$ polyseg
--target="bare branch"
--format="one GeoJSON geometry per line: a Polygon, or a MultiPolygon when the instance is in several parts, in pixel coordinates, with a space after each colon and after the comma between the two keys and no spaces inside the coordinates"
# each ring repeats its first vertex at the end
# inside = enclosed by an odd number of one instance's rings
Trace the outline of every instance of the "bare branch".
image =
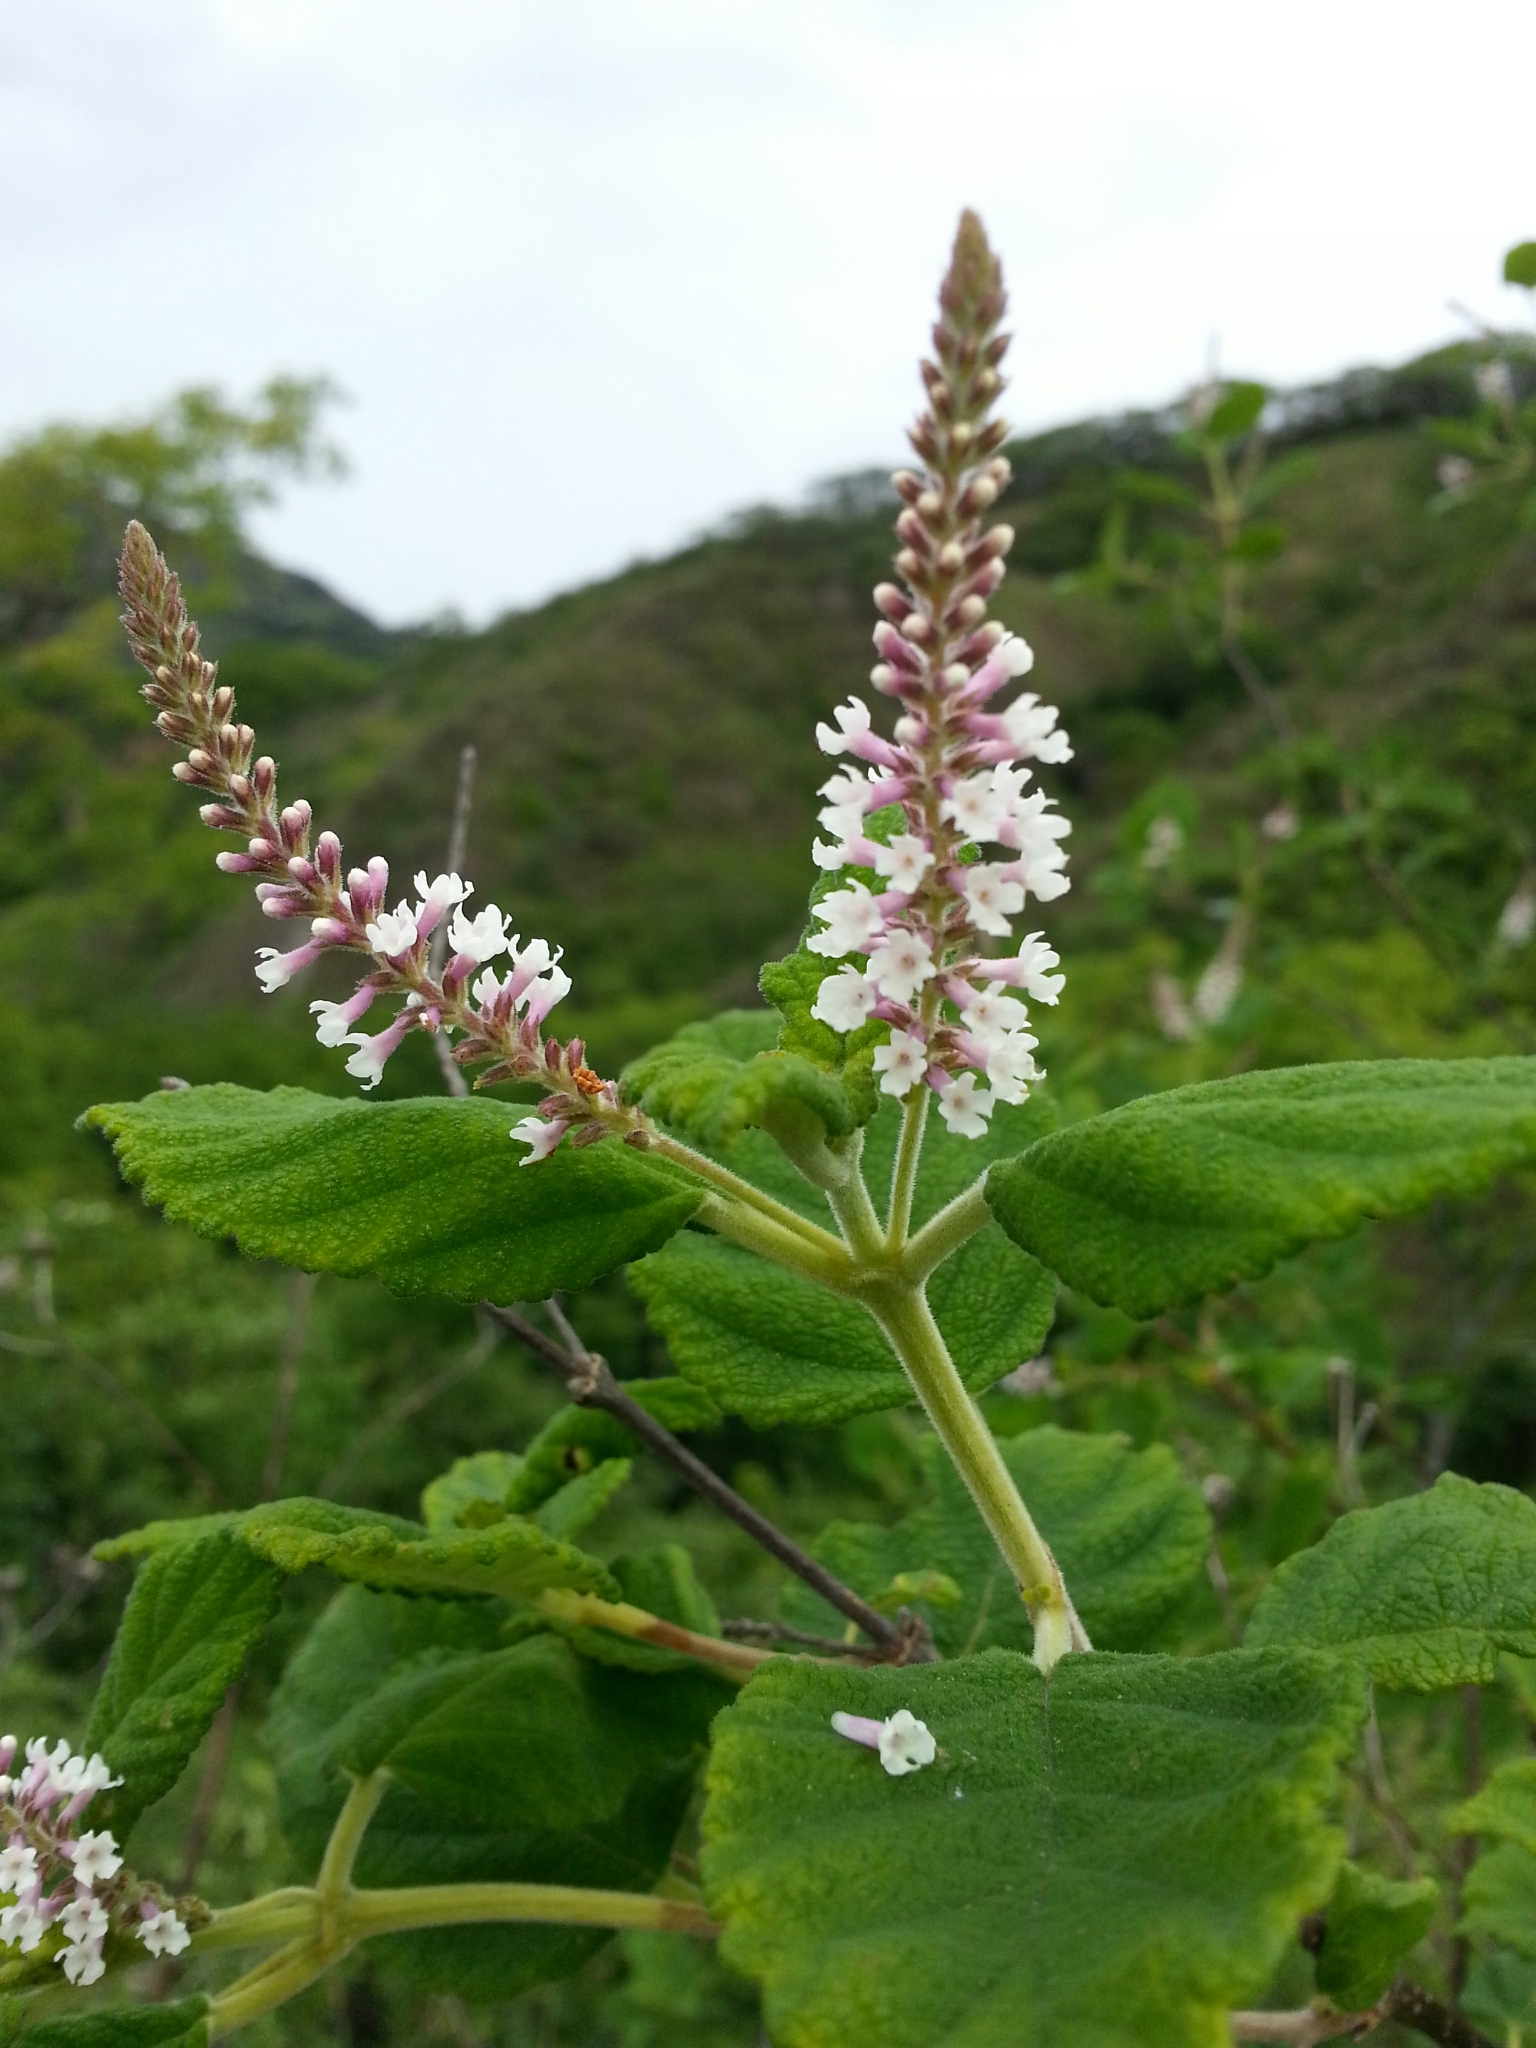
{"type": "Polygon", "coordinates": [[[883,1652],[882,1660],[898,1663],[933,1661],[936,1655],[927,1626],[918,1616],[906,1615],[900,1623],[891,1621],[839,1580],[743,1498],[624,1390],[604,1360],[586,1350],[556,1302],[544,1304],[566,1342],[559,1344],[516,1309],[483,1302],[481,1309],[563,1374],[573,1402],[609,1412],[687,1479],[688,1483],[797,1576],[862,1629],[883,1652]]]}

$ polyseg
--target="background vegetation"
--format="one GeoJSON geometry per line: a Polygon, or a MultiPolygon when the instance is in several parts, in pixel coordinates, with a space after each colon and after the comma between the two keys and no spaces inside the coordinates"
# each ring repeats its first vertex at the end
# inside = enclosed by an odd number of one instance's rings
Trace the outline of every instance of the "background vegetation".
{"type": "MultiPolygon", "coordinates": [[[[128,513],[145,517],[180,568],[244,715],[355,857],[385,851],[398,877],[442,862],[462,745],[480,750],[468,869],[520,928],[564,943],[576,990],[567,1011],[607,1073],[687,1019],[754,1001],[757,963],[792,946],[802,918],[819,767],[812,727],[868,671],[871,586],[886,570],[891,509],[880,478],[843,480],[801,513],[756,510],[678,554],[491,626],[387,634],[312,582],[262,562],[242,539],[242,511],[280,475],[335,464],[319,437],[324,388],[276,382],[248,413],[196,392],[131,431],[50,430],[0,460],[0,1326],[6,1454],[0,1462],[0,1693],[6,1725],[77,1734],[124,1591],[90,1545],[142,1520],[302,1491],[411,1513],[423,1484],[469,1450],[521,1446],[560,1399],[550,1378],[454,1306],[398,1302],[374,1286],[251,1266],[149,1214],[74,1120],[90,1102],[144,1095],[163,1077],[351,1087],[307,1030],[308,986],[261,998],[250,958],[270,929],[225,877],[137,697],[111,594],[111,556],[128,513]]],[[[1085,423],[1013,447],[1014,572],[997,608],[1037,646],[1039,688],[1061,705],[1078,754],[1049,778],[1075,822],[1072,893],[1047,914],[1069,981],[1042,1034],[1053,1094],[1067,1117],[1186,1081],[1307,1060],[1536,1051],[1536,553],[1519,454],[1531,359],[1492,341],[1262,403],[1085,423]],[[1247,494],[1223,543],[1206,512],[1213,446],[1247,494]]],[[[1050,1421],[1171,1442],[1222,1518],[1208,1585],[1177,1625],[1186,1646],[1233,1638],[1271,1568],[1347,1506],[1420,1487],[1445,1467],[1527,1488],[1536,1480],[1536,1267],[1529,1191],[1509,1185],[1492,1198],[1317,1250],[1203,1315],[1143,1325],[1066,1296],[1046,1353],[987,1401],[999,1430],[1050,1421]]],[[[680,2043],[755,2040],[754,1998],[680,1937],[616,1942],[575,1981],[496,2010],[408,1993],[377,1957],[267,2024],[272,2040],[680,2043]]],[[[1456,1889],[1466,1852],[1424,1819],[1536,1728],[1536,1673],[1508,1659],[1498,1688],[1385,1718],[1351,1798],[1354,1835],[1456,1889]]],[[[300,1581],[236,1716],[228,1770],[199,1766],[135,1839],[136,1862],[176,1883],[192,1826],[199,1886],[219,1902],[288,1873],[258,1731],[265,1691],[324,1594],[300,1581]]],[[[804,1539],[835,1517],[892,1520],[922,1497],[913,1420],[900,1412],[817,1433],[723,1425],[697,1446],[804,1539]]],[[[778,1582],[747,1542],[646,1468],[593,1532],[597,1549],[681,1539],[725,1613],[772,1613],[778,1582]]],[[[572,1305],[582,1335],[626,1376],[668,1369],[619,1281],[572,1305]]],[[[386,1094],[439,1088],[430,1046],[412,1040],[387,1070],[386,1094]]],[[[1424,1973],[1453,1983],[1479,1964],[1440,1922],[1424,1973]]]]}

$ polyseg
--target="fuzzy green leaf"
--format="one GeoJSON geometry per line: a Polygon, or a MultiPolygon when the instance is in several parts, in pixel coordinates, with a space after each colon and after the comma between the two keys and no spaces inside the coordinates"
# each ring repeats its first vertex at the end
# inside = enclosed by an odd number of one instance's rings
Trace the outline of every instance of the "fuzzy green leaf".
{"type": "Polygon", "coordinates": [[[97,1797],[91,1825],[108,1825],[125,1840],[142,1810],[169,1791],[208,1729],[230,1685],[241,1675],[251,1650],[277,1609],[282,1581],[280,1572],[241,1545],[229,1530],[215,1530],[179,1546],[155,1551],[140,1569],[128,1599],[83,1740],[85,1754],[99,1750],[124,1784],[97,1797]]]}
{"type": "Polygon", "coordinates": [[[1474,1958],[1460,2005],[1469,2019],[1502,2048],[1536,2048],[1536,1964],[1509,1953],[1474,1958]]]}
{"type": "Polygon", "coordinates": [[[143,1185],[146,1198],[207,1236],[233,1236],[248,1255],[349,1275],[374,1274],[400,1294],[443,1294],[459,1299],[531,1300],[587,1286],[608,1271],[661,1245],[691,1217],[702,1191],[668,1166],[615,1142],[577,1151],[565,1146],[535,1167],[508,1137],[511,1115],[505,1105],[479,1099],[425,1099],[377,1103],[329,1098],[285,1086],[267,1093],[221,1084],[96,1107],[86,1118],[112,1138],[124,1176],[143,1185]]]}
{"type": "Polygon", "coordinates": [[[1322,1943],[1317,1955],[1316,1983],[1340,2011],[1360,2011],[1375,2003],[1395,1977],[1399,1963],[1420,1942],[1433,1917],[1439,1889],[1431,1879],[1408,1883],[1393,1882],[1346,1861],[1341,1867],[1336,1887],[1328,1905],[1322,1943]]]}
{"type": "Polygon", "coordinates": [[[626,1099],[638,1102],[645,1112],[707,1148],[718,1147],[749,1126],[803,1128],[834,1138],[849,1135],[861,1120],[837,1076],[800,1056],[776,1049],[778,1018],[771,1012],[734,1011],[684,1027],[670,1040],[631,1063],[622,1076],[626,1099]]]}
{"type": "Polygon", "coordinates": [[[1530,289],[1536,289],[1536,241],[1527,241],[1511,248],[1505,255],[1503,265],[1503,275],[1506,282],[1530,289]]]}
{"type": "MultiPolygon", "coordinates": [[[[685,1378],[705,1388],[718,1405],[761,1427],[784,1421],[824,1423],[911,1400],[907,1377],[872,1319],[857,1305],[720,1239],[689,1232],[631,1268],[627,1276],[685,1378]]],[[[964,1380],[974,1390],[982,1390],[1039,1349],[1054,1317],[1056,1286],[1052,1276],[990,1223],[930,1276],[927,1296],[964,1380]]],[[[914,1201],[914,1226],[919,1226],[969,1185],[990,1162],[1025,1143],[1052,1113],[1044,1104],[1020,1111],[1000,1108],[986,1137],[972,1144],[935,1127],[927,1132],[914,1201]]],[[[823,1224],[832,1221],[824,1198],[795,1176],[767,1140],[749,1132],[722,1155],[732,1167],[823,1224]]],[[[888,1186],[901,1117],[897,1105],[888,1101],[865,1134],[864,1169],[871,1188],[888,1186]]]]}
{"type": "Polygon", "coordinates": [[[879,1022],[867,1023],[850,1034],[839,1034],[810,1014],[822,982],[840,964],[808,950],[803,944],[795,953],[762,967],[758,982],[762,993],[784,1019],[776,1042],[781,1053],[803,1060],[841,1084],[855,1122],[862,1124],[873,1118],[882,1103],[873,1069],[873,1049],[888,1038],[889,1026],[879,1022]]]}
{"type": "MultiPolygon", "coordinates": [[[[646,1891],[663,1871],[690,1793],[698,1754],[711,1718],[733,1689],[697,1666],[656,1679],[587,1662],[547,1633],[508,1648],[498,1643],[495,1611],[476,1603],[410,1600],[351,1587],[331,1604],[288,1667],[268,1722],[285,1834],[300,1857],[316,1862],[346,1790],[344,1771],[388,1762],[394,1781],[365,1837],[356,1874],[363,1885],[527,1880],[646,1891]]],[[[569,1974],[608,1939],[601,1930],[528,1925],[438,1930],[389,1939],[389,1953],[419,1984],[476,1999],[510,1997],[531,1984],[569,1974]]]]}
{"type": "Polygon", "coordinates": [[[1515,1841],[1504,1841],[1481,1855],[1465,1879],[1462,1892],[1463,1916],[1459,1931],[1487,1936],[1536,1962],[1536,1852],[1515,1841]]]}
{"type": "Polygon", "coordinates": [[[551,1536],[568,1541],[597,1519],[628,1481],[633,1468],[632,1459],[620,1458],[605,1460],[588,1473],[569,1482],[540,1506],[535,1515],[537,1526],[551,1536]]]}
{"type": "Polygon", "coordinates": [[[1265,386],[1256,382],[1236,381],[1226,385],[1203,430],[1204,434],[1213,439],[1229,439],[1247,433],[1257,421],[1269,396],[1265,386]]]}
{"type": "MultiPolygon", "coordinates": [[[[220,1519],[221,1526],[237,1544],[289,1575],[317,1566],[379,1590],[528,1598],[549,1587],[566,1587],[613,1597],[616,1585],[604,1565],[524,1518],[510,1518],[489,1527],[438,1534],[397,1517],[298,1496],[220,1519]]],[[[199,1523],[155,1522],[97,1546],[97,1555],[109,1558],[188,1547],[183,1531],[197,1531],[199,1523]]]]}
{"type": "Polygon", "coordinates": [[[1536,1758],[1523,1758],[1499,1766],[1477,1794],[1445,1816],[1446,1831],[1457,1834],[1487,1834],[1520,1843],[1524,1848],[1536,1855],[1536,1758]]]}
{"type": "Polygon", "coordinates": [[[1358,1677],[1336,1662],[1303,1653],[1231,1653],[1191,1660],[1069,1655],[1046,1681],[1024,1657],[992,1650],[960,1664],[844,1672],[785,1660],[763,1667],[716,1725],[704,1822],[706,1898],[726,1924],[724,1959],[764,1983],[768,2029],[782,2048],[1019,2048],[1022,2042],[1084,2048],[1227,2048],[1226,2011],[1259,1995],[1299,1916],[1327,1898],[1341,1845],[1324,1816],[1338,1758],[1352,1741],[1364,1705],[1358,1677]],[[930,1727],[940,1752],[933,1767],[892,1779],[872,1752],[831,1731],[834,1710],[882,1718],[905,1705],[930,1727]]]}
{"type": "MultiPolygon", "coordinates": [[[[1136,1453],[1119,1437],[1070,1433],[1046,1426],[999,1443],[999,1449],[1059,1565],[1095,1647],[1116,1650],[1141,1648],[1202,1567],[1210,1542],[1210,1515],[1198,1490],[1183,1480],[1172,1453],[1160,1445],[1136,1453]]],[[[920,1446],[930,1497],[926,1505],[891,1527],[834,1522],[815,1545],[815,1555],[853,1589],[874,1600],[894,1581],[930,1570],[945,1574],[960,1590],[959,1603],[923,1602],[940,1653],[953,1659],[991,1646],[1029,1652],[1033,1630],[1007,1567],[951,1460],[931,1435],[920,1446]]],[[[830,1608],[798,1583],[782,1597],[786,1618],[816,1632],[829,1633],[840,1625],[830,1608]]]]}
{"type": "Polygon", "coordinates": [[[1499,1650],[1536,1656],[1536,1503],[1510,1489],[1446,1474],[1427,1492],[1346,1514],[1319,1543],[1283,1562],[1253,1611],[1245,1640],[1252,1646],[1292,1642],[1342,1652],[1364,1663],[1375,1683],[1421,1692],[1459,1684],[1487,1683],[1494,1677],[1499,1650]]]}
{"type": "Polygon", "coordinates": [[[1469,1194],[1536,1158],[1536,1058],[1506,1058],[1439,1061],[1393,1060],[1257,1072],[1146,1097],[1042,1139],[1021,1156],[991,1169],[987,1202],[1010,1235],[1077,1289],[1140,1317],[1259,1275],[1309,1242],[1343,1236],[1365,1218],[1404,1215],[1441,1196],[1469,1194]]]}
{"type": "Polygon", "coordinates": [[[444,1534],[463,1527],[483,1526],[504,1517],[506,1495],[522,1468],[523,1460],[517,1453],[489,1450],[458,1458],[446,1473],[428,1483],[421,1496],[422,1517],[431,1534],[444,1534]]]}
{"type": "Polygon", "coordinates": [[[51,2012],[29,2020],[24,2017],[18,2033],[0,2035],[0,2039],[19,2048],[205,2048],[210,2039],[208,1998],[200,1995],[171,2004],[137,2005],[74,2013],[51,2012]]]}

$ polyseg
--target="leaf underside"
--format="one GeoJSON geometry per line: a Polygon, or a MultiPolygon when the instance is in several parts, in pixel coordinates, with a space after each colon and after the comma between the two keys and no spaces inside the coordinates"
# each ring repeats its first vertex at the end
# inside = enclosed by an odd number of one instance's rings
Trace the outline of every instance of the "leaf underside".
{"type": "Polygon", "coordinates": [[[1377,1684],[1416,1692],[1492,1680],[1500,1650],[1536,1656],[1536,1503],[1508,1488],[1446,1473],[1426,1492],[1343,1516],[1319,1543],[1283,1562],[1255,1607],[1245,1636],[1249,1646],[1290,1643],[1341,1652],[1361,1662],[1377,1684]]]}
{"type": "Polygon", "coordinates": [[[783,1662],[764,1667],[717,1723],[704,1822],[706,1898],[727,1924],[723,1957],[764,1984],[769,2032],[786,2048],[1169,2048],[1227,2048],[1227,2010],[1259,1995],[1299,1916],[1328,1897],[1341,1844],[1323,1818],[1337,1760],[1353,1739],[1364,1705],[1358,1676],[1334,1661],[1293,1652],[1234,1652],[1192,1660],[1069,1655],[1046,1681],[1024,1657],[992,1650],[962,1663],[857,1672],[783,1662]],[[829,1716],[838,1709],[883,1718],[904,1705],[928,1725],[940,1749],[934,1766],[893,1780],[870,1751],[833,1734],[829,1716]]]}
{"type": "Polygon", "coordinates": [[[464,1300],[534,1300],[587,1286],[610,1270],[659,1247],[693,1215],[702,1191],[678,1172],[615,1141],[576,1151],[566,1145],[536,1166],[524,1166],[525,1149],[510,1142],[507,1106],[481,1099],[427,1099],[376,1103],[326,1097],[286,1086],[266,1093],[222,1083],[93,1108],[86,1118],[112,1139],[122,1172],[171,1217],[211,1236],[233,1236],[248,1255],[346,1275],[374,1274],[401,1294],[438,1294],[464,1300]]]}
{"type": "Polygon", "coordinates": [[[1253,1073],[1149,1096],[1046,1137],[988,1174],[987,1202],[1012,1237],[1076,1289],[1143,1318],[1258,1275],[1310,1242],[1343,1236],[1367,1217],[1404,1216],[1438,1197],[1468,1195],[1536,1158],[1536,1058],[1357,1062],[1253,1073]]]}
{"type": "Polygon", "coordinates": [[[728,1011],[708,1021],[686,1025],[672,1038],[632,1063],[621,1076],[626,1099],[638,1102],[645,1112],[693,1141],[713,1150],[749,1126],[770,1126],[778,1119],[813,1120],[829,1138],[846,1137],[864,1120],[836,1074],[796,1054],[777,1049],[779,1017],[768,1011],[728,1011]]]}

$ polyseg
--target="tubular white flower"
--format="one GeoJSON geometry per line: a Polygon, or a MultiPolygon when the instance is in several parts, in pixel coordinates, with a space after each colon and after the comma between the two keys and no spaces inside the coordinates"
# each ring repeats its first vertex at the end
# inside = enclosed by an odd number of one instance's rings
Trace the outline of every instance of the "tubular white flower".
{"type": "Polygon", "coordinates": [[[0,1890],[15,1895],[27,1889],[37,1877],[37,1851],[18,1836],[4,1850],[0,1850],[0,1890]]]}
{"type": "Polygon", "coordinates": [[[22,1955],[30,1954],[37,1948],[50,1926],[50,1919],[34,1901],[20,1901],[0,1911],[0,1946],[18,1946],[22,1955]]]}
{"type": "Polygon", "coordinates": [[[979,931],[992,935],[1007,937],[1010,932],[1009,919],[1024,907],[1025,886],[1011,878],[1009,869],[1001,865],[984,863],[965,869],[961,881],[961,890],[966,900],[971,920],[979,931]]]}
{"type": "Polygon", "coordinates": [[[99,1941],[72,1944],[60,1951],[56,1959],[62,1967],[66,1978],[77,1987],[87,1987],[98,1981],[104,1973],[105,1965],[99,1941]]]}
{"type": "Polygon", "coordinates": [[[139,1929],[139,1937],[150,1954],[156,1956],[181,1954],[190,1945],[191,1935],[173,1908],[168,1907],[145,1915],[139,1929]]]}
{"type": "Polygon", "coordinates": [[[1027,1099],[1030,1085],[1042,1077],[1032,1055],[1036,1040],[1028,1033],[1010,1033],[986,1044],[986,1073],[996,1096],[1007,1103],[1018,1105],[1027,1099]]]}
{"type": "Polygon", "coordinates": [[[973,1139],[983,1135],[994,1106],[993,1096],[978,1093],[975,1073],[968,1070],[957,1076],[948,1076],[938,1087],[936,1091],[941,1113],[948,1129],[956,1135],[973,1139]]]}
{"type": "Polygon", "coordinates": [[[843,889],[831,892],[814,906],[813,913],[827,928],[806,940],[809,949],[826,957],[837,958],[849,953],[865,951],[884,934],[885,920],[878,901],[863,883],[856,882],[843,889]]]}
{"type": "Polygon", "coordinates": [[[862,699],[854,695],[847,705],[836,706],[833,714],[837,722],[838,730],[834,730],[824,723],[818,723],[816,730],[817,743],[821,750],[828,755],[839,755],[850,750],[851,743],[871,731],[871,719],[869,709],[862,699]]]}
{"type": "Polygon", "coordinates": [[[878,998],[873,981],[853,965],[846,965],[821,982],[811,1013],[814,1018],[840,1033],[853,1031],[866,1021],[878,998]]]}
{"type": "Polygon", "coordinates": [[[875,1049],[873,1057],[874,1069],[882,1075],[880,1086],[882,1091],[899,1098],[905,1096],[915,1084],[923,1078],[927,1064],[925,1041],[921,1037],[893,1026],[889,1042],[875,1049]]]}
{"type": "Polygon", "coordinates": [[[905,833],[893,837],[887,845],[877,847],[874,856],[875,871],[889,881],[893,889],[906,895],[914,893],[933,864],[935,856],[924,840],[915,834],[905,833]]]}
{"type": "Polygon", "coordinates": [[[878,1741],[878,1752],[882,1766],[889,1775],[900,1776],[925,1767],[933,1762],[937,1752],[935,1740],[928,1728],[906,1708],[901,1708],[884,1722],[878,1741]]]}
{"type": "MultiPolygon", "coordinates": [[[[960,1006],[962,1020],[967,1030],[983,1044],[988,1045],[1027,1030],[1028,1014],[1024,1005],[1008,994],[1002,981],[991,981],[982,989],[971,989],[960,1006]]],[[[1032,1047],[1037,1041],[1031,1037],[1028,1042],[1032,1047]]]]}
{"type": "Polygon", "coordinates": [[[868,955],[868,976],[883,997],[900,1004],[911,1004],[936,971],[929,945],[919,935],[897,928],[868,955]]]}
{"type": "Polygon", "coordinates": [[[114,1836],[110,1831],[90,1832],[81,1833],[76,1841],[72,1859],[76,1884],[87,1886],[108,1882],[122,1868],[123,1858],[118,1853],[114,1836]]]}
{"type": "Polygon", "coordinates": [[[108,1930],[108,1915],[93,1894],[82,1892],[65,1905],[59,1917],[61,1927],[69,1940],[74,1943],[99,1942],[108,1930]]]}
{"type": "Polygon", "coordinates": [[[508,920],[492,902],[472,918],[466,917],[462,907],[456,910],[448,932],[449,947],[454,954],[481,966],[507,950],[506,927],[508,920]]]}
{"type": "Polygon", "coordinates": [[[424,916],[430,916],[435,924],[447,911],[461,904],[473,891],[473,884],[462,880],[457,873],[437,875],[429,885],[425,871],[418,871],[412,881],[420,900],[416,915],[419,923],[424,916]]]}
{"type": "Polygon", "coordinates": [[[381,911],[376,919],[367,923],[365,931],[369,943],[378,954],[392,960],[408,955],[417,946],[419,934],[416,916],[403,900],[394,912],[381,911]]]}
{"type": "Polygon", "coordinates": [[[548,1157],[558,1146],[568,1126],[564,1120],[545,1121],[530,1115],[511,1128],[509,1135],[514,1141],[527,1145],[530,1149],[520,1164],[527,1166],[548,1157]]]}

